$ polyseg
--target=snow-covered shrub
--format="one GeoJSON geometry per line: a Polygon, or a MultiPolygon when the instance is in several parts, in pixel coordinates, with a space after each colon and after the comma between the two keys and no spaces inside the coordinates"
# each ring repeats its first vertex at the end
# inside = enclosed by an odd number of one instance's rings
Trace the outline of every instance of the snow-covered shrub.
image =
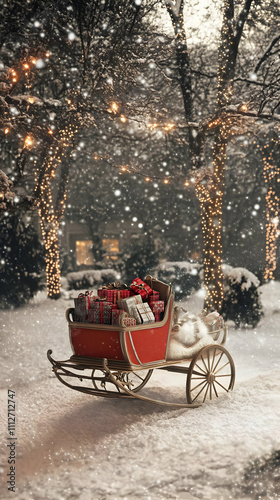
{"type": "Polygon", "coordinates": [[[10,214],[3,214],[0,219],[0,308],[17,307],[24,303],[28,302],[43,286],[41,279],[41,275],[44,265],[43,248],[38,238],[37,233],[27,217],[17,211],[10,214]]]}
{"type": "Polygon", "coordinates": [[[175,293],[175,299],[180,300],[189,295],[195,290],[199,289],[201,285],[201,279],[200,281],[199,271],[202,266],[196,263],[185,262],[165,262],[161,264],[157,267],[157,271],[158,279],[164,282],[172,284],[172,288],[175,293]]]}
{"type": "Polygon", "coordinates": [[[66,251],[62,248],[60,251],[60,265],[61,275],[65,277],[68,273],[73,272],[77,270],[77,266],[76,259],[74,252],[70,253],[66,251]]]}
{"type": "Polygon", "coordinates": [[[245,268],[232,268],[228,266],[223,269],[225,281],[224,288],[224,299],[222,309],[222,315],[225,320],[232,320],[237,327],[249,325],[255,327],[258,323],[263,315],[262,304],[261,306],[259,288],[260,282],[256,276],[245,268]]]}
{"type": "Polygon", "coordinates": [[[111,282],[118,281],[119,277],[118,273],[113,269],[104,269],[100,270],[84,270],[76,272],[69,273],[66,277],[68,281],[68,289],[72,289],[79,290],[83,289],[86,290],[94,288],[98,288],[111,282]]]}

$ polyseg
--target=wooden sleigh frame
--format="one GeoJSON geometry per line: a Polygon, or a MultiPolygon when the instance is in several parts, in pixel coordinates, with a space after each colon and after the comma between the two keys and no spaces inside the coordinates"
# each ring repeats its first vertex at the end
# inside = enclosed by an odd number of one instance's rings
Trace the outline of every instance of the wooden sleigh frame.
{"type": "Polygon", "coordinates": [[[167,360],[167,354],[173,322],[174,298],[171,287],[149,276],[144,281],[160,294],[160,299],[165,301],[165,310],[163,319],[159,322],[125,328],[113,325],[105,325],[73,322],[73,309],[67,309],[66,314],[69,330],[70,343],[74,354],[66,361],[56,361],[52,356],[52,350],[48,351],[47,356],[52,365],[54,374],[61,383],[72,389],[99,397],[120,398],[133,398],[166,406],[193,408],[200,406],[206,399],[213,399],[219,396],[221,392],[228,392],[234,387],[235,372],[234,363],[229,353],[223,346],[226,340],[227,328],[210,332],[214,342],[200,349],[194,356],[176,360],[167,360]],[[186,389],[187,403],[176,403],[161,401],[136,393],[144,387],[150,378],[154,369],[165,370],[184,374],[187,378],[186,389]]]}

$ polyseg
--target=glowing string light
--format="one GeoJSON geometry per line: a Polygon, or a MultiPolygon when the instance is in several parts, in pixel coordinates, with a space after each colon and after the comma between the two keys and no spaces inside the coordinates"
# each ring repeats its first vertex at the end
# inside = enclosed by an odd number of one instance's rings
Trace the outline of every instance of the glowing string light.
{"type": "MultiPolygon", "coordinates": [[[[269,186],[266,195],[266,253],[264,277],[265,280],[269,279],[271,280],[275,279],[275,273],[277,261],[276,259],[277,249],[277,240],[279,236],[279,214],[280,200],[275,191],[275,184],[280,182],[280,167],[275,165],[270,150],[266,151],[269,147],[269,143],[264,146],[263,158],[264,168],[263,172],[265,183],[269,186]]],[[[271,142],[275,142],[275,140],[271,138],[271,142]]]]}
{"type": "Polygon", "coordinates": [[[77,132],[77,128],[70,124],[60,131],[58,141],[53,154],[46,159],[42,168],[44,177],[40,179],[39,168],[36,174],[37,189],[39,193],[37,200],[37,207],[40,218],[40,222],[43,240],[45,245],[46,259],[47,291],[50,298],[57,298],[60,293],[60,263],[58,233],[60,220],[63,215],[65,207],[67,191],[67,182],[65,182],[64,189],[62,193],[62,197],[59,201],[58,207],[55,207],[52,194],[51,181],[56,175],[57,166],[62,162],[66,155],[66,148],[73,145],[74,136],[77,132]]]}

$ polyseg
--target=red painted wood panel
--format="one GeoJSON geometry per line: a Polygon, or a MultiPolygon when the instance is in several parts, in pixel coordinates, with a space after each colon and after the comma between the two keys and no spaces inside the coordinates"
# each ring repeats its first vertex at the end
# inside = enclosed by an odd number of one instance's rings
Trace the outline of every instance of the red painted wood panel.
{"type": "Polygon", "coordinates": [[[120,331],[108,331],[100,329],[92,329],[84,327],[74,327],[70,325],[70,336],[74,352],[78,356],[83,356],[122,360],[124,359],[120,342],[120,331]]]}
{"type": "Polygon", "coordinates": [[[135,330],[130,332],[130,335],[126,331],[126,339],[127,351],[129,358],[132,363],[137,365],[165,359],[166,348],[168,336],[169,324],[168,320],[165,325],[144,330],[135,330]],[[130,336],[133,342],[131,344],[130,336]],[[134,349],[137,353],[135,355],[134,349]]]}

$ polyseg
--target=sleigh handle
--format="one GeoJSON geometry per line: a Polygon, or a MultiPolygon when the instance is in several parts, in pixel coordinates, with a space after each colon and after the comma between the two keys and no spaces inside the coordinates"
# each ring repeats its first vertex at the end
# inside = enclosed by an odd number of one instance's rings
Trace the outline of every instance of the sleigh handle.
{"type": "Polygon", "coordinates": [[[72,323],[74,322],[74,318],[73,314],[74,312],[74,308],[68,308],[66,311],[65,316],[66,314],[66,319],[68,323],[72,323]]]}

